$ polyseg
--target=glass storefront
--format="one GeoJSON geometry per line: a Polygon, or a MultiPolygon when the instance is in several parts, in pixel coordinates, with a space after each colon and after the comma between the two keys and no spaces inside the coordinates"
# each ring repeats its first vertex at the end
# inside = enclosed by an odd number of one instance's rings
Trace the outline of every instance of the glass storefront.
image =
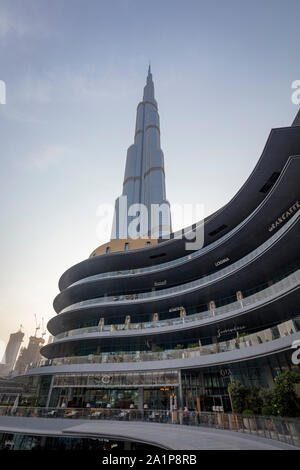
{"type": "Polygon", "coordinates": [[[279,354],[258,359],[229,364],[198,370],[182,371],[182,382],[183,404],[191,410],[206,411],[222,411],[226,412],[231,411],[231,406],[228,391],[228,385],[234,380],[238,381],[246,386],[259,386],[267,388],[273,386],[275,377],[281,373],[290,370],[299,372],[299,365],[292,364],[291,359],[291,351],[286,351],[279,354]]]}
{"type": "Polygon", "coordinates": [[[180,393],[180,371],[175,370],[140,372],[85,373],[59,374],[54,376],[50,395],[50,390],[52,377],[48,375],[42,376],[28,377],[30,389],[36,388],[37,406],[61,407],[62,406],[84,408],[88,406],[96,408],[129,408],[142,409],[146,404],[149,409],[170,409],[170,397],[175,393],[178,406],[187,406],[190,410],[207,411],[230,411],[231,407],[228,392],[228,386],[231,381],[236,380],[247,386],[253,386],[272,387],[276,376],[287,370],[299,371],[299,365],[292,365],[291,358],[292,350],[277,354],[258,359],[199,369],[182,370],[181,375],[182,390],[180,393]],[[51,396],[48,404],[49,395],[51,396]]]}
{"type": "Polygon", "coordinates": [[[177,394],[179,383],[179,371],[159,371],[155,372],[146,372],[91,374],[72,374],[58,375],[54,376],[52,389],[49,407],[65,407],[84,408],[88,406],[95,408],[128,408],[132,407],[142,409],[145,405],[150,409],[169,409],[171,395],[177,394]]]}
{"type": "Polygon", "coordinates": [[[59,408],[63,407],[72,408],[87,408],[85,407],[97,408],[128,409],[130,408],[141,409],[145,408],[154,410],[168,410],[170,407],[171,396],[177,395],[177,388],[173,387],[148,388],[146,389],[142,387],[138,388],[113,388],[115,389],[107,388],[103,389],[99,388],[73,387],[54,387],[51,394],[50,407],[59,408]]]}
{"type": "Polygon", "coordinates": [[[149,409],[166,410],[170,408],[170,401],[171,395],[175,393],[174,388],[164,387],[166,388],[154,389],[144,389],[143,396],[144,404],[146,404],[149,409]]]}
{"type": "Polygon", "coordinates": [[[73,387],[67,388],[55,387],[52,392],[50,403],[50,407],[62,407],[63,403],[66,407],[83,408],[88,406],[94,408],[107,408],[108,404],[112,408],[122,408],[129,409],[131,405],[138,409],[138,389],[98,389],[79,387],[81,388],[73,387]]]}
{"type": "Polygon", "coordinates": [[[227,389],[230,382],[230,377],[225,373],[214,371],[200,372],[195,371],[190,373],[182,373],[182,384],[184,405],[188,407],[188,409],[200,411],[230,411],[231,407],[227,389]]]}

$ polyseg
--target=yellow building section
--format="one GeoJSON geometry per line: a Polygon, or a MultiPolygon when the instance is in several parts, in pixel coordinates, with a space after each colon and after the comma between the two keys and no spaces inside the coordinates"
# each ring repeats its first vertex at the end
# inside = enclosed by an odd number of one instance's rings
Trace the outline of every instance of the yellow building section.
{"type": "Polygon", "coordinates": [[[89,257],[90,258],[96,256],[117,252],[141,249],[152,245],[156,245],[158,242],[157,238],[141,238],[133,239],[127,238],[129,239],[115,239],[102,245],[101,245],[94,250],[89,257]]]}

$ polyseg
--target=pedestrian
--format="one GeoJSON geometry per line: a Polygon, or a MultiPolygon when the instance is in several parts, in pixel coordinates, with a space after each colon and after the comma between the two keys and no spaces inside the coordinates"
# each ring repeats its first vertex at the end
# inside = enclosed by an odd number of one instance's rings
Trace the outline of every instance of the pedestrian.
{"type": "Polygon", "coordinates": [[[189,411],[187,407],[188,406],[185,406],[183,412],[183,422],[184,424],[188,424],[189,418],[189,411]]]}

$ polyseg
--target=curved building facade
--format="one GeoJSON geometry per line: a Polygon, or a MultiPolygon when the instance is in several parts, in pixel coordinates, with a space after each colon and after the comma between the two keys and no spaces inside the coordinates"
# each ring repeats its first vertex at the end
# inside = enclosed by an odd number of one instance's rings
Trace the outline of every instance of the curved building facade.
{"type": "MultiPolygon", "coordinates": [[[[185,240],[177,231],[167,240],[163,238],[131,240],[118,238],[95,250],[89,258],[67,270],[59,281],[60,291],[54,301],[55,316],[47,324],[53,340],[40,350],[45,359],[28,367],[24,378],[36,387],[39,406],[98,407],[167,409],[182,406],[200,411],[223,410],[228,412],[231,408],[227,389],[229,382],[236,378],[245,384],[257,384],[270,387],[278,374],[287,369],[299,370],[299,366],[292,361],[293,343],[300,338],[300,252],[299,248],[300,186],[300,123],[297,117],[292,126],[271,131],[260,159],[246,182],[229,203],[210,216],[185,230],[196,236],[199,230],[205,235],[202,248],[186,251],[185,240]]],[[[123,191],[132,199],[150,196],[145,204],[165,200],[163,158],[158,139],[159,128],[156,116],[157,104],[154,99],[152,76],[149,70],[143,103],[138,108],[136,143],[128,152],[123,191]],[[156,143],[156,151],[150,146],[149,155],[156,155],[160,164],[142,160],[147,153],[139,139],[145,140],[145,106],[151,106],[153,122],[148,130],[156,143]],[[144,163],[152,170],[133,174],[144,163]]]]}

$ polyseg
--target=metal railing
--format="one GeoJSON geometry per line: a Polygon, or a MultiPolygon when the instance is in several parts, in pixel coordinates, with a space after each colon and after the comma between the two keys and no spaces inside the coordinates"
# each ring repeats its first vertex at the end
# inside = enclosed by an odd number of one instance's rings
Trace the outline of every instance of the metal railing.
{"type": "Polygon", "coordinates": [[[250,434],[265,438],[277,440],[300,448],[300,419],[294,418],[285,418],[269,416],[247,415],[229,413],[211,412],[185,411],[181,409],[171,411],[167,410],[135,409],[93,408],[57,408],[35,407],[0,407],[0,416],[28,417],[35,418],[53,418],[73,419],[106,420],[149,422],[196,426],[201,426],[250,434]]]}
{"type": "Polygon", "coordinates": [[[94,363],[109,363],[153,361],[177,359],[188,359],[200,357],[204,355],[214,354],[236,350],[276,340],[281,337],[285,337],[295,334],[299,329],[297,323],[292,319],[270,328],[230,340],[203,346],[193,347],[185,349],[173,349],[155,352],[149,351],[123,352],[102,353],[83,356],[66,357],[51,359],[42,359],[36,364],[30,364],[28,368],[36,368],[46,366],[94,363]]]}
{"type": "Polygon", "coordinates": [[[272,236],[260,246],[242,258],[219,271],[190,282],[169,288],[157,291],[145,292],[137,294],[129,295],[110,296],[102,297],[86,300],[69,305],[60,311],[60,314],[76,309],[100,305],[104,303],[113,303],[116,301],[121,301],[130,305],[131,302],[137,300],[150,299],[164,297],[169,297],[182,292],[192,291],[200,287],[203,287],[211,283],[221,279],[237,271],[251,262],[267,250],[280,239],[283,234],[288,231],[291,226],[295,223],[299,216],[299,210],[291,219],[272,236]]]}
{"type": "Polygon", "coordinates": [[[67,331],[59,334],[54,338],[54,342],[61,339],[78,335],[94,333],[108,332],[143,329],[173,326],[187,324],[208,318],[212,318],[219,315],[244,309],[253,305],[258,302],[264,301],[266,302],[276,295],[282,294],[300,284],[300,268],[279,281],[264,289],[257,291],[253,294],[249,295],[238,301],[235,301],[219,307],[183,317],[176,317],[171,319],[136,323],[120,324],[113,324],[98,326],[85,327],[67,331]]]}

